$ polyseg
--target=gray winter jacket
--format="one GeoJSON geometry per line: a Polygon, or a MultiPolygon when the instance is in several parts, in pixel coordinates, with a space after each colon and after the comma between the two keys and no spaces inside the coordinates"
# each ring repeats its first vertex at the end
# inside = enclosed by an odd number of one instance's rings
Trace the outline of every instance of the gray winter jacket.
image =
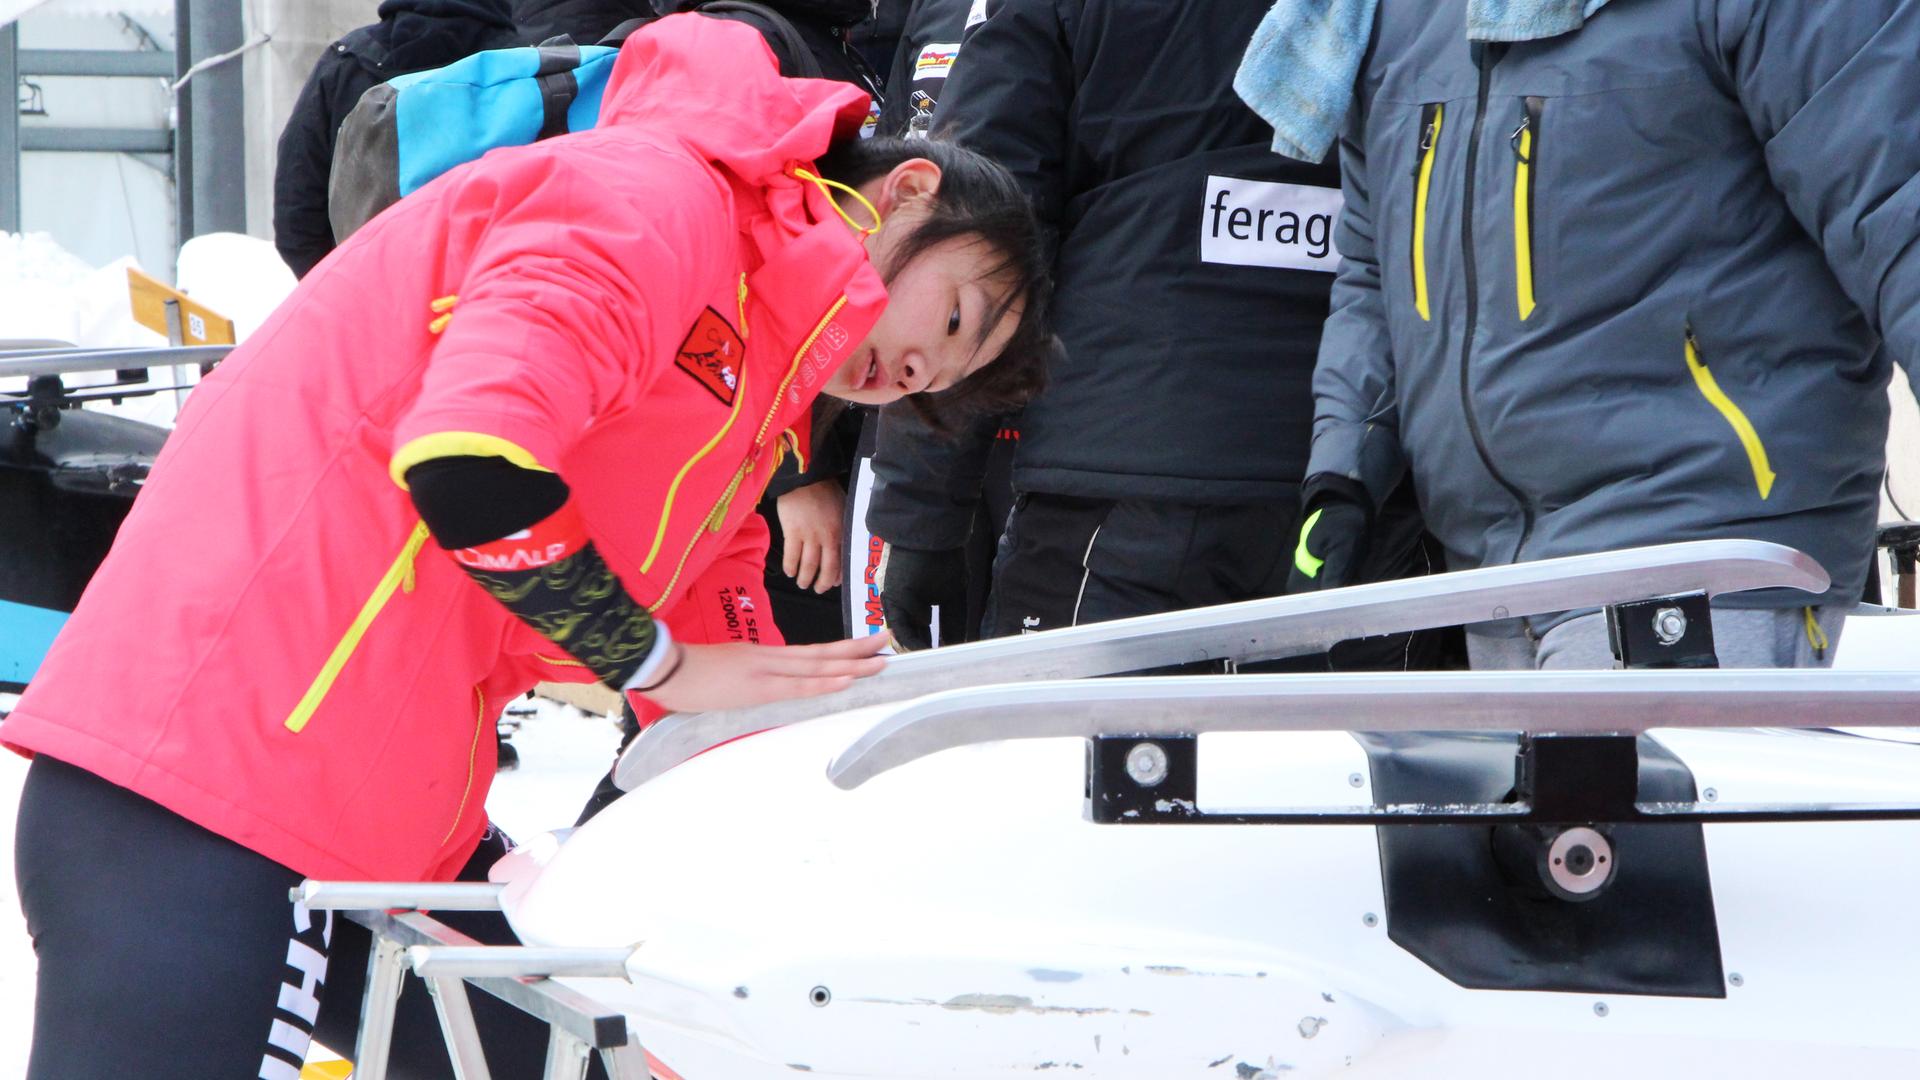
{"type": "MultiPolygon", "coordinates": [[[[1920,358],[1920,0],[1614,0],[1574,33],[1544,41],[1469,47],[1462,0],[1383,0],[1341,147],[1345,204],[1336,240],[1343,257],[1315,377],[1316,423],[1309,471],[1359,479],[1378,502],[1410,465],[1429,525],[1460,568],[1707,537],[1755,538],[1793,545],[1818,559],[1836,583],[1826,602],[1855,602],[1866,579],[1887,428],[1889,364],[1920,358]]],[[[1804,594],[1758,594],[1747,601],[1759,606],[1806,604],[1804,594]]]]}

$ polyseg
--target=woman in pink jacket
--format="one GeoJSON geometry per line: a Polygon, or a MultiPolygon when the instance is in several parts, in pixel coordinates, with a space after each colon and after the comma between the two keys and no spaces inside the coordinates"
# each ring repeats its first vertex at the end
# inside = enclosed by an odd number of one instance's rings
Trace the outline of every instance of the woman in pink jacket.
{"type": "Polygon", "coordinates": [[[756,601],[767,535],[753,508],[783,453],[805,454],[809,406],[819,393],[870,404],[931,392],[939,405],[1007,405],[1037,384],[1041,281],[1037,228],[1018,190],[1000,169],[955,146],[856,141],[867,97],[840,83],[782,78],[758,33],[738,23],[675,15],[632,37],[618,60],[595,130],[492,153],[401,201],[319,265],[274,316],[195,391],[113,549],[0,739],[36,756],[17,825],[18,878],[41,972],[30,1078],[295,1076],[323,989],[331,924],[287,905],[287,889],[304,877],[391,880],[452,878],[481,841],[494,756],[489,731],[504,703],[543,679],[599,680],[667,710],[706,710],[831,691],[880,668],[873,640],[789,649],[756,601]]]}

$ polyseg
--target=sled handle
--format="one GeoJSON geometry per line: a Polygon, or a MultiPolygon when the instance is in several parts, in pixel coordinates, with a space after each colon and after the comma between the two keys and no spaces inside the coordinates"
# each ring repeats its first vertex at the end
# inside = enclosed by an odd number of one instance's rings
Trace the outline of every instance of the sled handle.
{"type": "Polygon", "coordinates": [[[1920,723],[1920,673],[1745,669],[1741,670],[1614,670],[1575,672],[1455,672],[1142,677],[994,686],[941,693],[899,706],[848,746],[828,767],[830,781],[851,790],[890,770],[940,751],[987,742],[1068,736],[1160,738],[1216,732],[1366,731],[1371,732],[1515,732],[1563,735],[1636,734],[1658,728],[1805,728],[1811,723],[1863,727],[1909,727],[1920,723]]]}
{"type": "Polygon", "coordinates": [[[861,707],[896,703],[934,693],[986,685],[1102,676],[1205,661],[1254,662],[1321,652],[1343,640],[1696,593],[1712,596],[1763,588],[1790,588],[1817,594],[1829,588],[1829,576],[1812,558],[1789,547],[1760,541],[1706,540],[1528,562],[1132,618],[931,650],[890,659],[885,670],[838,693],[745,709],[667,716],[633,739],[616,766],[615,781],[627,791],[712,747],[752,733],[861,707]]]}

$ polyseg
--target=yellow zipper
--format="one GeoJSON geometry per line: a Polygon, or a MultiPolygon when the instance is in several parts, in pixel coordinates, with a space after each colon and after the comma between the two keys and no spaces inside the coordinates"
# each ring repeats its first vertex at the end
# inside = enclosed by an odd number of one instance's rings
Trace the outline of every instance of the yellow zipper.
{"type": "Polygon", "coordinates": [[[663,506],[653,543],[640,568],[642,573],[650,571],[662,549],[678,490],[691,470],[718,446],[734,425],[746,400],[748,365],[742,362],[732,409],[726,422],[712,438],[691,458],[680,469],[671,483],[663,506]]]}
{"type": "Polygon", "coordinates": [[[1418,174],[1413,230],[1412,258],[1416,309],[1423,321],[1431,321],[1431,314],[1426,262],[1426,231],[1428,202],[1439,136],[1444,116],[1444,105],[1434,104],[1426,107],[1422,125],[1421,148],[1422,156],[1418,174]]]}
{"type": "Polygon", "coordinates": [[[316,677],[283,725],[296,734],[303,729],[324,699],[367,631],[397,589],[411,593],[414,583],[413,562],[429,535],[425,522],[416,522],[405,544],[332,652],[316,677]]]}
{"type": "Polygon", "coordinates": [[[589,666],[579,660],[549,657],[543,654],[535,654],[536,659],[555,666],[574,667],[584,668],[589,666]]]}
{"type": "Polygon", "coordinates": [[[1513,140],[1517,157],[1514,191],[1514,231],[1517,299],[1520,320],[1527,321],[1537,307],[1534,286],[1532,226],[1533,216],[1532,175],[1542,101],[1538,97],[1525,98],[1523,120],[1513,140]]]}
{"type": "Polygon", "coordinates": [[[474,689],[477,701],[477,715],[473,738],[470,745],[466,782],[456,814],[447,832],[439,841],[443,845],[449,841],[458,827],[471,794],[476,770],[478,749],[486,718],[486,699],[483,691],[477,685],[474,689]]]}
{"type": "Polygon", "coordinates": [[[1767,500],[1777,475],[1771,470],[1766,449],[1758,433],[1746,415],[1721,388],[1703,361],[1693,332],[1689,326],[1686,334],[1685,351],[1687,365],[1700,393],[1723,417],[1733,429],[1745,450],[1762,500],[1767,500]]]}
{"type": "MultiPolygon", "coordinates": [[[[682,553],[673,574],[655,602],[648,609],[650,614],[656,612],[666,605],[683,574],[692,553],[703,532],[720,532],[732,501],[763,448],[768,431],[792,382],[797,375],[803,360],[827,326],[848,301],[844,294],[829,309],[795,353],[788,371],[776,391],[769,409],[758,430],[750,452],[708,514],[704,529],[696,529],[682,553]]],[[[736,397],[736,405],[745,397],[743,393],[736,397]]],[[[743,365],[742,386],[745,377],[743,365]]]]}

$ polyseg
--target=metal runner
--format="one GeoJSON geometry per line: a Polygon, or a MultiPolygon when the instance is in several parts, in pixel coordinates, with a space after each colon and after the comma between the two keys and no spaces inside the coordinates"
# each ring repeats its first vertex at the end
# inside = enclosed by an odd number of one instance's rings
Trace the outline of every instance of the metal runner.
{"type": "Polygon", "coordinates": [[[1436,575],[1122,620],[955,646],[894,658],[883,672],[839,693],[741,710],[667,716],[647,729],[627,748],[616,768],[615,781],[627,791],[706,750],[741,736],[828,714],[969,687],[1103,676],[1203,661],[1255,662],[1324,651],[1342,640],[1687,594],[1717,595],[1766,588],[1790,588],[1820,594],[1831,582],[1814,560],[1788,547],[1759,541],[1713,540],[1656,546],[1436,575]]]}

